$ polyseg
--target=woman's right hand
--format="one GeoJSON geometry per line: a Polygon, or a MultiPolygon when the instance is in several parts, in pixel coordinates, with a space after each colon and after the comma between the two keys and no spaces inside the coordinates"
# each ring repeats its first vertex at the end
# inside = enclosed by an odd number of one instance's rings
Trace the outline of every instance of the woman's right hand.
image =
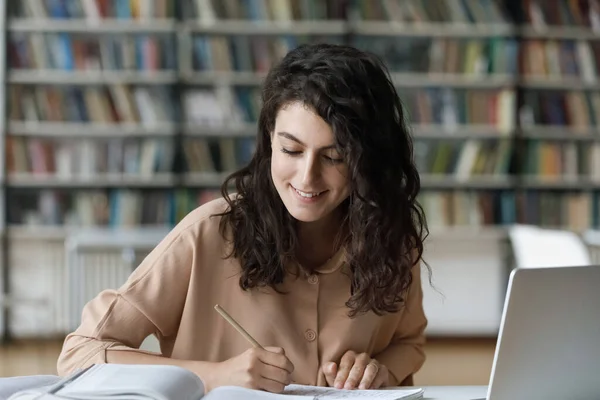
{"type": "Polygon", "coordinates": [[[294,366],[286,356],[285,352],[282,348],[274,347],[267,347],[264,349],[252,348],[237,356],[222,362],[215,363],[213,369],[205,378],[206,392],[220,386],[237,386],[277,393],[283,392],[285,386],[291,383],[291,374],[294,370],[294,366]]]}

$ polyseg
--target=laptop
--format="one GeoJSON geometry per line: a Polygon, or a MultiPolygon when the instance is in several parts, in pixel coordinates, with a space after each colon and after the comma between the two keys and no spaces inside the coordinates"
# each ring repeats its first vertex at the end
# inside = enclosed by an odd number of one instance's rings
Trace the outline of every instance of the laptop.
{"type": "Polygon", "coordinates": [[[600,395],[600,266],[579,266],[575,267],[560,267],[516,269],[511,271],[487,395],[486,400],[572,400],[597,399],[600,395]]]}

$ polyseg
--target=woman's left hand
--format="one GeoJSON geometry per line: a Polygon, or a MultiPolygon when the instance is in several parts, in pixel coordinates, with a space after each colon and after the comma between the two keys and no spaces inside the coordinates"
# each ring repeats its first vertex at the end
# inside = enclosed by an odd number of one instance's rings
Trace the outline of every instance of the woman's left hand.
{"type": "Polygon", "coordinates": [[[389,375],[387,367],[381,364],[376,360],[371,358],[367,353],[356,353],[352,351],[347,351],[341,359],[339,366],[334,362],[329,362],[323,365],[323,371],[329,386],[341,389],[375,389],[389,385],[389,375]]]}

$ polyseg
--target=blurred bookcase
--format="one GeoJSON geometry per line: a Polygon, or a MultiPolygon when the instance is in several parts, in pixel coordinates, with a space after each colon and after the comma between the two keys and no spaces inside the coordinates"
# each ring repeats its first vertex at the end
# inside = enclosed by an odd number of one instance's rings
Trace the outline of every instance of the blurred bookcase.
{"type": "Polygon", "coordinates": [[[300,43],[323,41],[349,44],[378,53],[386,63],[405,105],[415,142],[415,159],[421,174],[423,191],[420,197],[432,232],[501,231],[504,226],[518,222],[580,231],[600,225],[600,80],[600,3],[596,0],[26,0],[1,2],[7,21],[3,25],[6,65],[2,65],[4,102],[2,163],[3,237],[3,281],[6,290],[12,237],[61,237],[73,229],[96,227],[127,229],[175,225],[188,211],[215,197],[225,174],[246,163],[252,155],[260,102],[259,85],[271,64],[300,43]]]}

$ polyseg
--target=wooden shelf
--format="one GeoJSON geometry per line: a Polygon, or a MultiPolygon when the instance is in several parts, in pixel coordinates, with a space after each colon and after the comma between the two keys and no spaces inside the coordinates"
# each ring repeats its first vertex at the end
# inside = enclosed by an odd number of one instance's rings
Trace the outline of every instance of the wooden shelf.
{"type": "Polygon", "coordinates": [[[569,178],[562,176],[551,177],[551,176],[546,177],[526,175],[521,177],[521,181],[518,185],[520,189],[543,190],[547,189],[558,190],[596,190],[600,189],[600,180],[595,181],[585,177],[575,177],[569,178]]]}
{"type": "Polygon", "coordinates": [[[198,21],[186,21],[183,25],[184,29],[193,33],[197,33],[217,35],[279,35],[283,34],[304,35],[342,35],[348,33],[347,23],[343,20],[299,21],[259,21],[237,20],[215,20],[215,23],[202,23],[198,21]]]}
{"type": "Polygon", "coordinates": [[[391,36],[418,37],[446,37],[459,38],[463,37],[476,38],[501,37],[514,36],[516,31],[512,25],[506,24],[470,24],[448,23],[402,23],[391,21],[361,21],[352,24],[350,28],[355,35],[391,36]]]}
{"type": "Polygon", "coordinates": [[[519,137],[527,139],[548,140],[575,141],[591,141],[600,140],[600,129],[595,127],[584,128],[577,130],[572,127],[566,126],[552,126],[554,125],[542,126],[537,126],[522,128],[519,133],[519,137]]]}
{"type": "Polygon", "coordinates": [[[479,176],[475,175],[463,180],[451,174],[441,174],[437,175],[431,174],[421,174],[421,184],[424,189],[480,189],[484,190],[507,189],[512,189],[514,186],[514,178],[505,176],[498,176],[494,175],[488,176],[479,176]]]}
{"type": "Polygon", "coordinates": [[[499,130],[496,126],[471,124],[467,125],[463,124],[458,124],[454,126],[449,125],[427,124],[416,124],[411,126],[414,135],[414,139],[454,139],[458,140],[473,139],[511,139],[510,132],[506,132],[499,130]]]}
{"type": "Polygon", "coordinates": [[[76,138],[121,138],[131,136],[171,136],[175,134],[176,130],[176,126],[170,123],[166,123],[153,126],[144,126],[140,124],[104,124],[90,123],[68,122],[32,122],[10,121],[8,128],[11,136],[30,136],[53,137],[76,138]]]}
{"type": "Polygon", "coordinates": [[[391,77],[395,85],[399,87],[449,87],[473,89],[493,89],[514,86],[516,79],[510,75],[500,74],[483,75],[431,73],[410,73],[391,73],[391,77]]]}
{"type": "Polygon", "coordinates": [[[530,25],[525,25],[518,28],[519,34],[528,39],[553,39],[576,40],[589,40],[600,39],[600,32],[584,27],[562,26],[535,27],[530,25]]]}
{"type": "Polygon", "coordinates": [[[194,187],[199,187],[220,188],[226,177],[229,173],[225,173],[215,172],[214,173],[208,172],[192,172],[184,174],[183,181],[184,185],[194,187]]]}
{"type": "Polygon", "coordinates": [[[7,179],[7,186],[17,188],[168,188],[173,187],[176,181],[176,177],[170,173],[157,173],[146,176],[141,175],[107,174],[95,174],[88,176],[58,176],[54,174],[11,173],[10,173],[7,179]]]}
{"type": "Polygon", "coordinates": [[[137,20],[133,19],[101,19],[97,21],[83,19],[79,20],[74,19],[68,20],[55,19],[55,20],[45,18],[39,19],[28,18],[26,19],[10,19],[8,23],[8,30],[14,32],[52,32],[93,33],[127,33],[150,32],[162,33],[167,32],[174,32],[176,28],[176,21],[172,19],[137,20]]]}
{"type": "Polygon", "coordinates": [[[600,82],[586,82],[578,77],[563,77],[533,76],[523,76],[518,83],[521,86],[527,89],[550,90],[562,90],[566,91],[571,90],[600,90],[600,82]]]}
{"type": "Polygon", "coordinates": [[[266,74],[253,72],[229,71],[194,71],[182,75],[183,82],[190,84],[215,85],[234,85],[259,86],[263,81],[266,74]]]}
{"type": "Polygon", "coordinates": [[[241,137],[252,138],[256,137],[257,131],[257,124],[250,124],[234,125],[212,126],[203,126],[191,124],[186,124],[183,129],[184,135],[191,137],[241,137]]]}
{"type": "Polygon", "coordinates": [[[178,79],[178,71],[112,71],[108,70],[100,71],[74,71],[52,70],[13,70],[9,72],[8,79],[10,83],[17,84],[48,84],[71,85],[115,84],[133,84],[156,85],[167,85],[176,83],[178,79]]]}

